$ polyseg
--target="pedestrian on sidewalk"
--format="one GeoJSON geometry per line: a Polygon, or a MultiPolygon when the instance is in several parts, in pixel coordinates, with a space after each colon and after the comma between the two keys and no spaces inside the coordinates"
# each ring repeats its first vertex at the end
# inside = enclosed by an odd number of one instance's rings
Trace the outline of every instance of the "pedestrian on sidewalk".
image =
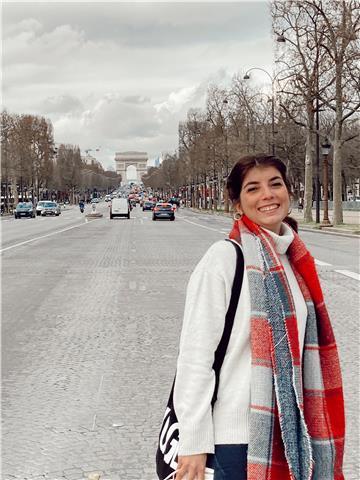
{"type": "Polygon", "coordinates": [[[213,409],[211,403],[215,382],[213,368],[214,354],[223,332],[225,317],[230,298],[236,263],[236,252],[231,243],[221,240],[211,246],[195,268],[188,285],[174,391],[174,405],[179,425],[179,442],[177,480],[204,480],[205,466],[214,470],[214,480],[308,480],[315,478],[343,480],[342,466],[344,445],[344,407],[341,376],[336,344],[313,259],[297,232],[297,224],[289,215],[291,189],[284,164],[274,156],[261,154],[241,158],[232,169],[227,182],[227,189],[235,211],[230,239],[241,244],[245,265],[243,283],[230,339],[220,373],[217,400],[213,409]]]}
{"type": "Polygon", "coordinates": [[[304,206],[303,202],[303,198],[301,196],[298,200],[298,212],[302,212],[303,210],[303,206],[304,206]]]}

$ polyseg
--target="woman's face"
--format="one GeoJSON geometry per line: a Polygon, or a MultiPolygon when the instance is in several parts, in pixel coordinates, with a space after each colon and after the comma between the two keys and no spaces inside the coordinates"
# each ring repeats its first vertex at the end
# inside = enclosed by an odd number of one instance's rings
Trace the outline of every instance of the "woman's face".
{"type": "Polygon", "coordinates": [[[278,234],[280,233],[281,223],[288,214],[290,203],[289,193],[279,171],[273,166],[267,167],[253,167],[245,176],[240,194],[240,200],[237,206],[237,210],[245,214],[253,222],[278,234]]]}

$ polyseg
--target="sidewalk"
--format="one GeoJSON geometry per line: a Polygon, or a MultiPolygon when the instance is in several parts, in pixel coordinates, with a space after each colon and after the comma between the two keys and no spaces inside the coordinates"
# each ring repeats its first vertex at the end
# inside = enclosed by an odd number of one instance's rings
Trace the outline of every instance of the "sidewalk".
{"type": "MultiPolygon", "coordinates": [[[[303,212],[299,212],[294,208],[290,215],[293,218],[299,223],[299,230],[310,231],[316,231],[320,233],[337,235],[341,236],[360,237],[360,211],[344,211],[343,214],[344,224],[334,227],[321,227],[321,225],[315,223],[316,212],[315,209],[312,210],[314,222],[308,223],[304,222],[303,217],[303,212]]],[[[222,210],[215,211],[186,207],[195,212],[206,214],[224,215],[231,218],[234,213],[227,213],[222,210]]],[[[329,219],[332,221],[333,212],[329,210],[329,219]]],[[[320,221],[323,217],[323,212],[321,209],[320,214],[320,221]]]]}
{"type": "MultiPolygon", "coordinates": [[[[304,222],[303,217],[303,212],[299,212],[294,208],[291,213],[291,217],[292,217],[298,221],[300,230],[306,230],[308,231],[315,230],[322,233],[329,233],[341,235],[352,236],[360,236],[360,211],[352,211],[348,210],[343,212],[343,216],[344,224],[333,227],[331,226],[327,227],[323,227],[320,225],[315,223],[316,213],[315,209],[312,210],[313,222],[309,223],[304,222]]],[[[329,219],[331,223],[333,216],[333,211],[329,211],[329,219]]],[[[320,214],[320,222],[322,221],[323,216],[323,212],[321,209],[320,214]]]]}

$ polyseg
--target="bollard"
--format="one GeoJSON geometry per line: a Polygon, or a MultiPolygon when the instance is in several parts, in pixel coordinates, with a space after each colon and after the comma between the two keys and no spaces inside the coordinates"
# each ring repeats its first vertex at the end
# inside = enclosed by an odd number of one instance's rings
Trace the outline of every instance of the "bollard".
{"type": "Polygon", "coordinates": [[[104,216],[101,213],[97,212],[96,208],[96,204],[94,202],[92,205],[92,211],[88,214],[85,215],[86,218],[100,218],[104,216]]]}

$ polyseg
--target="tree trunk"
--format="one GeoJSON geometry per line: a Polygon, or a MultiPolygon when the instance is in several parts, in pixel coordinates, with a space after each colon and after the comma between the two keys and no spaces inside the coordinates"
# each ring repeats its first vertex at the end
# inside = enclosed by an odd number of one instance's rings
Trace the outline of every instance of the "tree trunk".
{"type": "Polygon", "coordinates": [[[227,214],[229,211],[229,200],[228,191],[226,187],[226,181],[225,179],[223,183],[224,205],[224,210],[227,214]]]}
{"type": "Polygon", "coordinates": [[[13,194],[13,207],[17,207],[16,206],[19,201],[19,198],[17,188],[17,184],[16,177],[11,177],[10,181],[12,196],[13,194]]]}
{"type": "Polygon", "coordinates": [[[214,175],[213,186],[214,184],[213,193],[214,210],[217,211],[218,209],[218,184],[215,176],[214,175]]]}
{"type": "Polygon", "coordinates": [[[307,131],[306,148],[305,159],[305,181],[304,204],[304,222],[312,222],[313,220],[312,214],[313,192],[313,165],[314,143],[314,135],[311,130],[311,128],[308,128],[307,131]]]}
{"type": "Polygon", "coordinates": [[[207,180],[206,173],[204,173],[204,207],[207,211],[208,207],[208,203],[207,188],[207,180]]]}
{"type": "Polygon", "coordinates": [[[337,121],[335,127],[335,132],[333,144],[334,149],[333,158],[333,226],[339,225],[343,223],[342,195],[342,177],[341,173],[342,167],[342,157],[341,134],[341,130],[340,125],[337,121]]]}
{"type": "Polygon", "coordinates": [[[212,210],[213,210],[213,187],[214,183],[211,183],[210,179],[209,181],[209,209],[212,210]]]}
{"type": "Polygon", "coordinates": [[[218,208],[221,212],[222,209],[223,203],[223,183],[222,174],[218,174],[218,208]]]}

